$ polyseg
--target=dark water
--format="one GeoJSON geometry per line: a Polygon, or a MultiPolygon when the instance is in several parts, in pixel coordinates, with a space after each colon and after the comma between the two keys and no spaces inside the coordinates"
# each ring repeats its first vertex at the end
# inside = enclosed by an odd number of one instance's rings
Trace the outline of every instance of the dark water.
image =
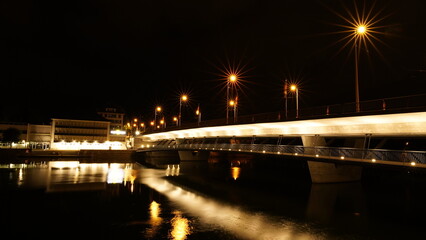
{"type": "Polygon", "coordinates": [[[48,162],[42,164],[4,165],[0,169],[1,239],[12,236],[20,239],[177,239],[335,239],[426,239],[425,220],[426,189],[422,175],[414,172],[371,169],[365,169],[365,176],[362,182],[338,184],[311,184],[306,164],[278,159],[248,159],[241,158],[232,160],[212,160],[208,163],[183,163],[179,165],[167,165],[157,169],[148,168],[136,163],[118,164],[95,164],[48,162]]]}

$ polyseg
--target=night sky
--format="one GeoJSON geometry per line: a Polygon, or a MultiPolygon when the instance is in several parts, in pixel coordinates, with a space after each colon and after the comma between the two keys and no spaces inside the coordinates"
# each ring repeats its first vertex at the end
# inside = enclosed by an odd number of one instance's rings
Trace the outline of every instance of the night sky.
{"type": "Polygon", "coordinates": [[[0,4],[0,52],[1,66],[0,77],[1,85],[0,122],[12,122],[49,123],[50,118],[88,118],[100,108],[114,106],[122,108],[129,117],[137,116],[147,120],[153,119],[154,108],[157,104],[163,106],[167,115],[177,115],[180,93],[188,93],[191,101],[185,109],[187,117],[200,103],[204,119],[225,118],[225,72],[232,69],[241,71],[240,115],[283,110],[283,84],[285,78],[299,83],[300,108],[355,101],[354,82],[354,55],[350,47],[343,47],[346,41],[338,41],[348,35],[342,25],[349,25],[342,17],[350,18],[349,12],[355,13],[355,4],[360,11],[371,9],[376,21],[375,48],[370,44],[361,51],[359,68],[361,100],[426,93],[426,5],[424,0],[381,0],[374,2],[325,0],[185,0],[179,1],[137,0],[47,0],[29,1],[3,0],[0,4]]]}

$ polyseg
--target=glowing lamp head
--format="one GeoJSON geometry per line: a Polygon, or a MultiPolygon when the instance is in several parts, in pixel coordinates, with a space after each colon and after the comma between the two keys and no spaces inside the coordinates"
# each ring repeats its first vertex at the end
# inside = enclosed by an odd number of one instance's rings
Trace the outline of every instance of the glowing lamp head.
{"type": "Polygon", "coordinates": [[[188,100],[188,96],[186,95],[182,95],[181,98],[182,101],[187,101],[188,100]]]}
{"type": "Polygon", "coordinates": [[[233,83],[237,81],[237,76],[234,74],[233,74],[229,76],[229,80],[232,84],[233,83]]]}
{"type": "Polygon", "coordinates": [[[197,115],[201,114],[200,113],[199,109],[198,111],[197,109],[195,113],[197,114],[195,115],[197,115]]]}
{"type": "Polygon", "coordinates": [[[297,90],[297,86],[293,84],[293,85],[290,86],[290,90],[292,91],[296,91],[297,90]]]}
{"type": "Polygon", "coordinates": [[[154,126],[154,121],[151,121],[150,124],[152,126],[154,126]]]}
{"type": "Polygon", "coordinates": [[[173,117],[173,121],[177,122],[178,118],[177,120],[177,117],[173,117]]]}
{"type": "Polygon", "coordinates": [[[157,109],[156,110],[157,112],[161,112],[162,110],[163,109],[159,106],[155,108],[157,109]]]}
{"type": "Polygon", "coordinates": [[[234,106],[236,104],[234,100],[230,100],[229,103],[230,106],[234,106]]]}
{"type": "Polygon", "coordinates": [[[367,30],[367,27],[364,25],[360,25],[356,27],[356,34],[361,35],[365,34],[367,30]]]}

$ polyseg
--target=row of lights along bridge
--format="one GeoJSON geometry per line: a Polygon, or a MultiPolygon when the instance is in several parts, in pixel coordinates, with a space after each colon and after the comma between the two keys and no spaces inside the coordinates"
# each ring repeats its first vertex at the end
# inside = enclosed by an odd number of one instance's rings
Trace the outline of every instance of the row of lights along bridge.
{"type": "MultiPolygon", "coordinates": [[[[231,112],[233,116],[233,123],[237,123],[238,111],[238,93],[237,89],[238,77],[235,73],[228,76],[226,84],[226,100],[227,104],[226,109],[226,124],[230,123],[229,122],[231,112]]],[[[358,63],[360,51],[360,46],[363,40],[363,37],[367,36],[367,25],[361,22],[354,25],[354,31],[351,38],[354,42],[355,68],[355,95],[356,111],[360,112],[359,96],[358,63]]],[[[156,106],[154,112],[154,120],[149,123],[150,127],[154,129],[166,128],[166,118],[161,114],[163,110],[161,106],[156,106]]],[[[295,84],[288,85],[287,80],[284,87],[284,93],[286,101],[285,106],[285,111],[287,115],[287,98],[288,90],[295,92],[296,104],[296,118],[299,118],[299,87],[295,84]]],[[[180,95],[179,104],[179,111],[178,116],[173,116],[172,120],[176,126],[182,126],[182,108],[189,99],[187,94],[180,95]]],[[[145,131],[146,127],[145,123],[138,123],[138,119],[134,118],[131,126],[129,122],[127,125],[128,129],[132,126],[136,130],[136,134],[140,134],[140,130],[145,131]]],[[[198,120],[198,125],[200,124],[201,118],[201,111],[199,105],[195,112],[198,120]]]]}
{"type": "MultiPolygon", "coordinates": [[[[238,110],[238,93],[237,89],[238,75],[232,74],[227,78],[226,89],[226,100],[227,104],[226,109],[226,121],[227,125],[230,121],[231,115],[232,113],[232,122],[237,124],[238,110]]],[[[149,122],[149,127],[152,129],[159,129],[167,127],[167,122],[163,114],[162,115],[163,109],[161,106],[156,106],[154,112],[154,120],[149,122]]],[[[190,97],[186,94],[182,94],[179,99],[179,111],[177,116],[173,116],[172,120],[175,126],[182,126],[182,108],[188,101],[190,97]]],[[[144,122],[138,123],[138,119],[134,118],[132,124],[126,123],[128,128],[132,126],[135,130],[136,134],[138,134],[142,131],[145,131],[147,127],[144,122]]],[[[289,90],[295,92],[296,96],[296,118],[298,118],[298,87],[296,84],[292,84],[288,87],[286,83],[285,91],[289,90]]],[[[199,105],[195,112],[198,122],[198,126],[201,121],[201,111],[199,105]]]]}

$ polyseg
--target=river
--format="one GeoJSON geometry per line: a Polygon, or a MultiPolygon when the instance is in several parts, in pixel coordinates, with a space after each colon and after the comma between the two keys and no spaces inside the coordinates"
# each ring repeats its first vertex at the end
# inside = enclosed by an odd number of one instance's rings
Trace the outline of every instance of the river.
{"type": "Polygon", "coordinates": [[[42,239],[47,238],[70,239],[171,239],[177,240],[192,239],[281,239],[285,240],[338,239],[360,240],[369,239],[426,239],[423,220],[426,210],[426,189],[422,174],[401,170],[364,169],[363,181],[337,184],[311,184],[306,164],[299,161],[287,161],[277,158],[252,158],[236,157],[232,159],[211,159],[207,162],[184,162],[151,168],[138,163],[85,163],[77,161],[50,161],[22,164],[2,164],[0,170],[0,182],[1,230],[3,237],[12,235],[20,239],[42,239]]]}

